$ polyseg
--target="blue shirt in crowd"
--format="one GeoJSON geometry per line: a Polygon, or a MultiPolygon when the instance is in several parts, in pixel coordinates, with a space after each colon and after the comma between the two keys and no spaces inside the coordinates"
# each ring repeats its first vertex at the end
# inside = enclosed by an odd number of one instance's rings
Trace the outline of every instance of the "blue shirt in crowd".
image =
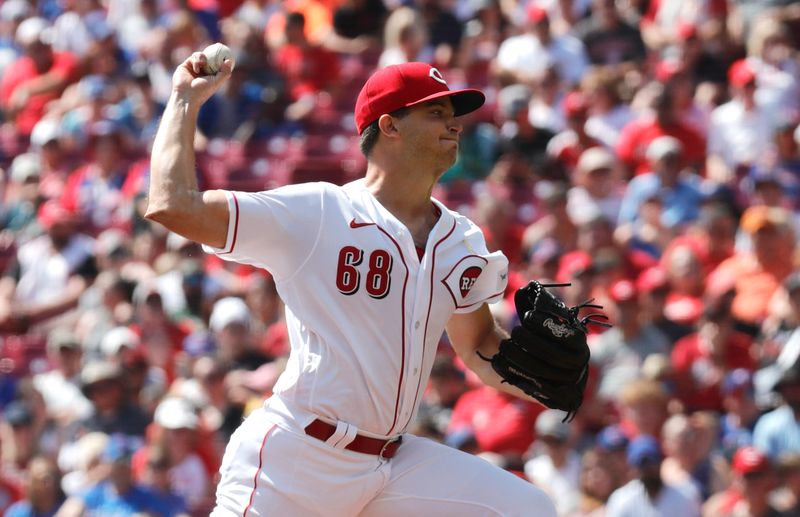
{"type": "Polygon", "coordinates": [[[787,452],[800,453],[800,424],[797,420],[793,411],[789,406],[784,405],[760,417],[753,432],[753,445],[763,452],[773,460],[777,459],[780,455],[787,452]]]}
{"type": "Polygon", "coordinates": [[[657,198],[662,203],[661,222],[667,228],[679,227],[695,220],[699,215],[699,210],[703,197],[699,183],[695,176],[680,177],[673,188],[664,187],[658,174],[653,172],[636,176],[630,181],[620,209],[619,220],[620,224],[636,222],[640,216],[640,209],[643,204],[650,199],[657,198]]]}

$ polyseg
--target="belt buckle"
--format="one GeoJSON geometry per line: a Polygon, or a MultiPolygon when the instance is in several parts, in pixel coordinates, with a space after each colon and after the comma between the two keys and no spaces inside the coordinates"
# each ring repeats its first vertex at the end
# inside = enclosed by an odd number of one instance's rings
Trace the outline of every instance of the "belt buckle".
{"type": "Polygon", "coordinates": [[[384,454],[389,447],[394,443],[398,443],[402,442],[402,435],[401,435],[389,440],[387,440],[382,447],[379,453],[379,457],[384,458],[382,459],[387,459],[384,455],[384,454]]]}

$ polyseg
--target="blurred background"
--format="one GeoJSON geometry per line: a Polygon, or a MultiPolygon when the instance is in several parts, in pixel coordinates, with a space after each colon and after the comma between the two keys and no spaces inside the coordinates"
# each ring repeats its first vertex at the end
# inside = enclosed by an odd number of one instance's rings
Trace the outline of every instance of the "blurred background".
{"type": "Polygon", "coordinates": [[[507,299],[491,308],[505,327],[514,326],[513,291],[531,279],[573,283],[560,293],[572,305],[593,297],[604,306],[615,327],[590,329],[592,371],[584,404],[575,421],[482,386],[455,358],[444,336],[414,431],[476,455],[528,479],[554,496],[560,516],[640,515],[642,488],[652,491],[658,516],[800,515],[800,258],[796,244],[800,190],[800,3],[784,0],[8,0],[0,1],[0,515],[209,515],[224,445],[243,417],[269,396],[289,352],[281,300],[268,273],[206,256],[198,246],[142,218],[149,175],[149,151],[177,64],[216,40],[231,47],[237,62],[232,78],[202,109],[195,144],[201,189],[261,190],[305,181],[349,182],[365,172],[352,112],[360,86],[376,68],[407,61],[425,61],[439,68],[451,88],[478,87],[488,95],[485,107],[465,117],[458,159],[433,194],[483,227],[490,250],[502,250],[512,263],[507,299]]]}

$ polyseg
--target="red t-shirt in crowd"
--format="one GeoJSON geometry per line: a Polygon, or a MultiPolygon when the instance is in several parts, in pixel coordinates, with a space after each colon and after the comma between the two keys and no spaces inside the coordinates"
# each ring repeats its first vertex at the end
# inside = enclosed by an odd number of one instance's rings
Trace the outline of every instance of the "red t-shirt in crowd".
{"type": "MultiPolygon", "coordinates": [[[[15,90],[21,85],[29,81],[51,73],[56,74],[64,79],[73,79],[77,70],[78,62],[72,54],[64,52],[53,52],[53,62],[49,70],[43,73],[38,72],[33,60],[25,55],[6,68],[4,76],[0,82],[0,102],[3,106],[7,106],[15,90]]],[[[28,100],[23,109],[18,112],[15,118],[16,129],[20,134],[28,136],[37,122],[43,117],[46,105],[50,102],[60,97],[62,91],[52,91],[31,96],[28,100]]]]}
{"type": "Polygon", "coordinates": [[[286,44],[278,50],[276,58],[276,67],[285,77],[292,99],[296,100],[306,95],[315,93],[333,84],[338,79],[338,59],[335,54],[321,47],[316,46],[302,47],[296,45],[286,44]]]}
{"type": "Polygon", "coordinates": [[[480,450],[498,453],[525,453],[535,438],[534,425],[537,417],[544,409],[541,405],[506,394],[488,386],[484,386],[470,391],[460,397],[453,410],[448,432],[453,432],[464,429],[472,429],[480,450]]]}
{"type": "Polygon", "coordinates": [[[624,127],[620,135],[616,148],[617,154],[622,162],[638,175],[652,170],[649,162],[646,157],[647,148],[652,141],[661,136],[672,136],[682,143],[684,151],[683,155],[685,164],[697,164],[701,166],[705,162],[706,144],[705,137],[689,126],[681,123],[676,123],[669,126],[661,126],[654,118],[646,117],[631,122],[624,127]]]}
{"type": "Polygon", "coordinates": [[[722,411],[722,398],[720,390],[721,382],[726,372],[738,368],[743,368],[751,371],[755,369],[756,363],[751,353],[752,340],[749,336],[735,331],[729,337],[725,346],[724,371],[717,371],[711,359],[711,351],[701,343],[698,332],[691,334],[677,341],[673,350],[671,359],[674,371],[678,377],[678,395],[690,410],[707,410],[722,411]]]}

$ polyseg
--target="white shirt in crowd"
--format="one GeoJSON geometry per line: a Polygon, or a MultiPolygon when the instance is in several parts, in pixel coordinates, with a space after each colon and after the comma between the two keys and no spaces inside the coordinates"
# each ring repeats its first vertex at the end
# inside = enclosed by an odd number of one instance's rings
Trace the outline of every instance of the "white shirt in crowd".
{"type": "Polygon", "coordinates": [[[740,164],[756,164],[767,149],[772,139],[774,126],[767,112],[757,106],[751,111],[746,111],[742,102],[736,98],[718,107],[712,111],[710,125],[708,133],[708,153],[718,155],[730,169],[740,164]]]}
{"type": "Polygon", "coordinates": [[[558,468],[554,465],[550,456],[546,454],[539,455],[525,463],[524,472],[529,480],[548,494],[554,502],[558,515],[564,515],[575,510],[579,499],[579,485],[581,469],[581,460],[579,455],[575,453],[570,453],[564,465],[558,468]]]}
{"type": "Polygon", "coordinates": [[[549,45],[545,47],[533,34],[527,33],[510,37],[501,44],[497,56],[497,65],[504,70],[511,70],[532,76],[541,76],[549,66],[555,65],[562,80],[574,84],[578,83],[584,74],[588,65],[588,61],[583,44],[580,40],[570,35],[566,35],[554,37],[549,45]]]}
{"type": "Polygon", "coordinates": [[[635,479],[613,492],[608,500],[605,517],[700,517],[700,505],[699,501],[691,499],[686,493],[670,485],[664,485],[655,500],[651,500],[641,480],[635,479]]]}

